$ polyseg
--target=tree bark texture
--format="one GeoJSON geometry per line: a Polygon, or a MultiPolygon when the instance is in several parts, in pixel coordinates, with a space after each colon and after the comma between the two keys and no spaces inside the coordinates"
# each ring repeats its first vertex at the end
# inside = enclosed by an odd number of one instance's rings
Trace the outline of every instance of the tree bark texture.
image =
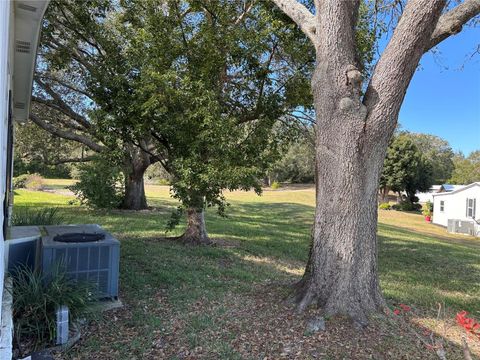
{"type": "Polygon", "coordinates": [[[353,2],[332,1],[321,3],[318,15],[317,39],[316,43],[317,65],[312,81],[312,85],[317,119],[316,158],[317,179],[316,190],[316,209],[310,254],[305,274],[298,286],[295,296],[300,310],[313,303],[323,306],[327,314],[344,314],[363,322],[367,322],[367,314],[384,306],[377,274],[377,242],[376,235],[378,182],[386,147],[368,147],[365,129],[367,110],[360,98],[362,77],[356,62],[355,43],[353,28],[356,20],[358,5],[353,2]]]}
{"type": "Polygon", "coordinates": [[[193,245],[207,245],[211,244],[211,240],[208,235],[206,227],[203,208],[195,208],[191,207],[186,210],[187,222],[187,227],[183,235],[179,238],[184,244],[193,245]]]}
{"type": "Polygon", "coordinates": [[[148,207],[145,191],[144,182],[144,175],[146,170],[151,163],[150,156],[139,148],[132,145],[126,153],[127,155],[125,159],[125,193],[121,208],[132,210],[140,210],[147,209],[148,207]]]}
{"type": "Polygon", "coordinates": [[[322,305],[328,315],[344,314],[366,325],[369,313],[381,310],[385,305],[381,292],[378,278],[377,245],[377,200],[379,180],[388,144],[396,126],[398,115],[405,93],[421,57],[439,37],[455,33],[459,23],[458,18],[462,16],[462,24],[480,11],[480,0],[467,0],[468,7],[441,15],[446,0],[410,0],[407,4],[391,39],[375,68],[365,93],[362,95],[362,75],[356,60],[355,27],[360,1],[315,0],[315,14],[310,13],[300,2],[293,0],[272,0],[306,33],[316,48],[317,64],[312,80],[312,88],[316,113],[316,208],[310,253],[304,276],[295,289],[295,298],[301,311],[312,303],[322,305]],[[444,24],[455,24],[455,29],[444,24]]]}

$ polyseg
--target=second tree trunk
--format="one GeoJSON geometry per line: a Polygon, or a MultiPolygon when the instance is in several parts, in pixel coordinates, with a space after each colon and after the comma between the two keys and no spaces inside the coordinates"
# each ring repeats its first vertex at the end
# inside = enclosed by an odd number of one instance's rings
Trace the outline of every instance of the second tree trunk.
{"type": "Polygon", "coordinates": [[[184,234],[180,238],[181,241],[186,244],[197,245],[207,245],[212,243],[209,237],[207,232],[206,227],[203,208],[188,208],[186,212],[187,218],[187,227],[184,234]]]}

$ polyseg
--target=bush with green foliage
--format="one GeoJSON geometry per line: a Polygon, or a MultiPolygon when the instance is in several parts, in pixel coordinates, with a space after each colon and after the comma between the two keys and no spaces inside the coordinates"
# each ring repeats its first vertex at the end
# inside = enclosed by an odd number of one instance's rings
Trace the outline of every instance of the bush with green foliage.
{"type": "Polygon", "coordinates": [[[275,181],[271,184],[271,189],[276,190],[280,188],[281,186],[281,184],[279,182],[275,181]]]}
{"type": "MultiPolygon", "coordinates": [[[[305,134],[301,134],[298,139],[289,146],[287,151],[283,154],[281,159],[275,163],[271,171],[270,172],[273,178],[280,182],[299,183],[314,183],[315,174],[315,152],[314,145],[310,138],[305,134]]],[[[309,131],[310,137],[313,137],[313,130],[309,131]]]]}
{"type": "Polygon", "coordinates": [[[388,203],[383,203],[379,205],[379,209],[385,210],[389,210],[391,209],[391,205],[388,203]]]}
{"type": "Polygon", "coordinates": [[[13,187],[16,189],[24,188],[26,189],[38,191],[43,189],[44,185],[44,181],[43,177],[39,174],[37,173],[33,173],[35,174],[26,174],[20,175],[14,178],[13,181],[13,187]]]}
{"type": "Polygon", "coordinates": [[[16,177],[14,177],[12,182],[13,184],[14,189],[19,189],[26,188],[26,183],[29,176],[29,174],[23,174],[16,177]]]}
{"type": "Polygon", "coordinates": [[[26,343],[35,350],[52,344],[56,337],[56,318],[55,313],[57,308],[64,305],[68,306],[71,321],[85,315],[93,299],[90,284],[77,282],[69,278],[60,266],[55,267],[52,273],[47,277],[36,271],[24,266],[16,268],[12,273],[13,285],[11,290],[13,298],[13,312],[15,344],[19,345],[26,343]]]}
{"type": "Polygon", "coordinates": [[[427,201],[427,202],[423,204],[422,209],[422,215],[426,216],[431,216],[433,212],[433,204],[429,201],[427,201]]]}
{"type": "Polygon", "coordinates": [[[120,167],[116,166],[114,162],[110,162],[106,159],[98,157],[90,163],[79,165],[78,170],[78,182],[68,188],[75,193],[81,204],[94,208],[104,208],[106,209],[119,208],[122,202],[124,194],[124,179],[120,167]]]}
{"type": "Polygon", "coordinates": [[[59,214],[58,208],[54,207],[50,208],[34,208],[22,206],[23,207],[15,207],[12,216],[12,225],[17,226],[47,225],[56,225],[60,224],[64,222],[64,217],[59,214]]]}
{"type": "Polygon", "coordinates": [[[391,209],[401,211],[418,211],[421,209],[421,205],[417,203],[413,203],[409,201],[402,201],[401,203],[395,204],[391,206],[391,209]]]}

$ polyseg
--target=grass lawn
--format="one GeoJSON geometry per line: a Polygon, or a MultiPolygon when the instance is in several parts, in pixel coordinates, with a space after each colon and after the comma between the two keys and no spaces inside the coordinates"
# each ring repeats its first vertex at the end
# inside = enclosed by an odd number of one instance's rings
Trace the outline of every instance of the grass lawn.
{"type": "MultiPolygon", "coordinates": [[[[286,301],[289,285],[301,278],[308,251],[309,235],[314,213],[314,190],[310,188],[266,190],[261,198],[252,193],[238,192],[226,193],[231,205],[228,219],[221,218],[212,211],[207,212],[207,224],[210,236],[217,240],[217,247],[186,247],[165,239],[164,227],[176,202],[169,197],[168,188],[161,186],[147,186],[147,196],[152,210],[138,212],[122,211],[94,211],[67,203],[72,199],[70,195],[18,190],[15,199],[15,206],[58,206],[67,223],[98,223],[121,239],[121,298],[125,306],[121,309],[104,313],[101,318],[88,324],[81,342],[60,358],[83,359],[364,359],[437,359],[436,354],[425,345],[432,330],[437,341],[444,341],[448,359],[462,359],[461,338],[465,331],[455,324],[454,318],[457,311],[466,310],[476,319],[480,319],[480,240],[469,237],[449,234],[443,229],[425,222],[420,215],[393,211],[379,211],[379,253],[381,286],[392,309],[400,304],[410,304],[412,311],[402,316],[374,317],[366,330],[359,330],[343,318],[328,318],[325,332],[310,334],[305,331],[307,319],[321,313],[321,309],[310,309],[303,314],[296,314],[293,307],[286,301]],[[445,312],[437,319],[438,303],[445,312]]],[[[480,341],[468,338],[473,353],[480,355],[480,341]]],[[[51,189],[59,189],[63,185],[50,180],[51,189]]],[[[172,235],[179,235],[182,229],[178,228],[172,235]]]]}

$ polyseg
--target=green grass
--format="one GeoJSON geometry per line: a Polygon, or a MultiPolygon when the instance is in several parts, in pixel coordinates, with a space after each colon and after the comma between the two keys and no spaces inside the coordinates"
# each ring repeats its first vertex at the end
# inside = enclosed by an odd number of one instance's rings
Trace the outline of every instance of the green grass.
{"type": "MultiPolygon", "coordinates": [[[[168,196],[168,188],[163,186],[148,186],[147,191],[148,201],[155,210],[138,212],[120,211],[94,211],[75,205],[67,205],[72,196],[17,190],[15,206],[44,207],[59,206],[66,223],[98,223],[121,239],[121,297],[129,307],[125,318],[107,325],[118,335],[105,345],[96,334],[91,334],[74,354],[103,352],[108,345],[119,358],[148,358],[147,350],[158,334],[180,333],[172,321],[172,316],[182,324],[182,333],[187,347],[194,348],[200,346],[215,354],[214,358],[236,358],[228,339],[206,338],[200,335],[221,330],[226,321],[222,312],[223,303],[211,311],[191,313],[198,303],[216,304],[227,296],[241,297],[251,293],[254,286],[272,282],[285,283],[292,282],[300,277],[307,257],[309,237],[314,211],[314,191],[310,189],[265,191],[262,197],[242,192],[226,193],[231,206],[227,218],[221,218],[212,211],[207,212],[207,226],[211,237],[225,240],[234,246],[202,247],[185,247],[174,242],[163,240],[165,224],[176,203],[168,196]],[[123,338],[132,333],[136,341],[128,342],[123,338]]],[[[387,300],[392,304],[404,303],[411,305],[426,319],[435,318],[438,303],[444,303],[450,315],[465,309],[475,317],[480,318],[480,241],[473,238],[449,234],[443,229],[425,222],[420,215],[390,211],[379,211],[379,262],[381,285],[387,300]]],[[[179,235],[183,229],[179,226],[172,235],[179,235]]]]}

